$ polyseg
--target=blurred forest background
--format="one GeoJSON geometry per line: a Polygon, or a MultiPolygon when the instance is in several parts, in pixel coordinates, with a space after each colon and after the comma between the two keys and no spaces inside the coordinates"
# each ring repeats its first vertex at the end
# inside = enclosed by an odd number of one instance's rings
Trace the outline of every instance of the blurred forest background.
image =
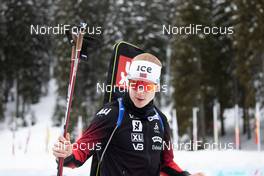
{"type": "MultiPolygon", "coordinates": [[[[6,105],[11,102],[15,104],[13,116],[21,120],[26,127],[25,116],[29,114],[36,116],[30,109],[31,105],[38,103],[41,97],[48,95],[48,80],[55,79],[58,86],[57,93],[57,101],[53,116],[54,125],[61,126],[61,120],[64,116],[70,64],[70,54],[71,50],[66,37],[62,35],[30,35],[30,25],[41,25],[54,26],[58,24],[77,24],[82,19],[92,26],[102,26],[101,46],[89,52],[89,62],[81,62],[78,73],[72,111],[72,117],[82,116],[85,124],[89,123],[93,113],[101,106],[103,94],[96,94],[96,82],[105,82],[113,45],[118,41],[123,40],[132,43],[157,56],[164,64],[162,83],[170,86],[169,92],[160,94],[157,100],[162,108],[172,104],[177,110],[178,121],[180,128],[180,134],[189,133],[191,128],[192,108],[199,107],[199,137],[204,138],[212,134],[213,127],[212,108],[215,103],[219,102],[221,106],[220,120],[221,124],[221,135],[225,135],[224,116],[224,109],[233,108],[237,103],[243,111],[243,134],[251,139],[253,129],[249,121],[255,117],[251,111],[257,102],[263,105],[264,93],[264,1],[260,0],[157,0],[132,0],[126,1],[102,0],[98,1],[84,0],[2,0],[0,8],[0,121],[4,121],[8,117],[6,105]],[[201,24],[207,26],[234,26],[234,35],[162,35],[162,25],[170,25],[177,26],[186,26],[190,24],[201,24]]],[[[78,118],[71,118],[73,128],[78,118]]]]}

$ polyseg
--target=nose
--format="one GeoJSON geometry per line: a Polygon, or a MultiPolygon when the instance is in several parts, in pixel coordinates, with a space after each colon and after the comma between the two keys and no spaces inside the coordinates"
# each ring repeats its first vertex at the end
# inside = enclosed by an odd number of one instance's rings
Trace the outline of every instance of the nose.
{"type": "Polygon", "coordinates": [[[145,90],[140,88],[136,90],[136,94],[139,96],[143,96],[145,92],[143,91],[145,90]]]}

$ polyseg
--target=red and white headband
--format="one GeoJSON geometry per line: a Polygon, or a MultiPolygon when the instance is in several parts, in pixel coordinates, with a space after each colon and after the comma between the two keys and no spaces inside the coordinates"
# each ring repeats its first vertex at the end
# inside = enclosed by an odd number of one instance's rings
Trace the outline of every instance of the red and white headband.
{"type": "Polygon", "coordinates": [[[132,61],[129,71],[128,75],[128,79],[139,80],[143,80],[149,82],[156,83],[154,84],[159,84],[160,82],[161,66],[158,65],[154,63],[148,61],[142,60],[134,60],[136,61],[132,61]]]}

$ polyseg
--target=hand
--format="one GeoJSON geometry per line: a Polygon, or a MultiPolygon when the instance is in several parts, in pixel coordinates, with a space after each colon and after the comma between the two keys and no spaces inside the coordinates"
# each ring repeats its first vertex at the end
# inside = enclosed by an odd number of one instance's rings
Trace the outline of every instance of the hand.
{"type": "Polygon", "coordinates": [[[59,157],[64,158],[65,158],[71,155],[72,153],[72,145],[70,141],[70,135],[71,134],[67,133],[65,138],[62,136],[59,137],[57,141],[58,142],[54,144],[53,149],[53,155],[58,159],[59,157]]]}
{"type": "Polygon", "coordinates": [[[190,176],[205,176],[205,174],[200,172],[198,173],[193,174],[190,176]]]}

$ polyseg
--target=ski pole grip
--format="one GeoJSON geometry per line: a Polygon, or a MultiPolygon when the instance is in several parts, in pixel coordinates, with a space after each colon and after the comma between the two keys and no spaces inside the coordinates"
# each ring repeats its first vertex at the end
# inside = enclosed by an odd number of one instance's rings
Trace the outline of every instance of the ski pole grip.
{"type": "Polygon", "coordinates": [[[81,51],[83,42],[83,38],[84,36],[87,24],[85,23],[81,23],[80,32],[79,31],[78,37],[76,43],[76,49],[77,51],[81,51]]]}

